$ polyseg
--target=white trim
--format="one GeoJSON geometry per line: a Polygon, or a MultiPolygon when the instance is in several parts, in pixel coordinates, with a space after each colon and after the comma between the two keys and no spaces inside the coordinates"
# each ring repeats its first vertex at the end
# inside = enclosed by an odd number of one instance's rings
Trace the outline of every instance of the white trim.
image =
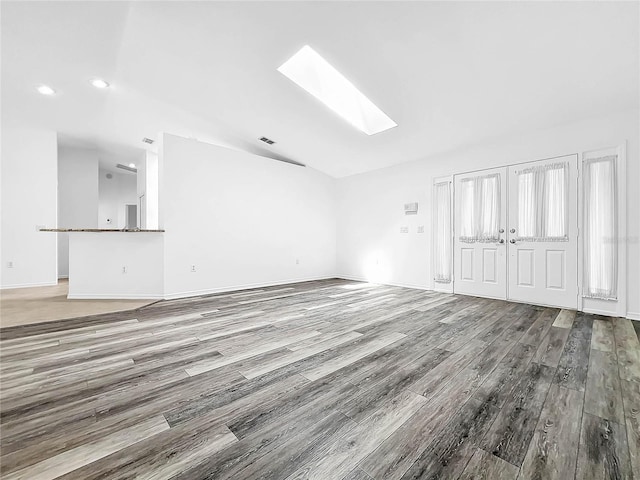
{"type": "Polygon", "coordinates": [[[215,294],[255,288],[275,286],[297,283],[321,280],[326,280],[339,277],[332,275],[325,276],[313,277],[290,279],[273,282],[256,283],[248,284],[244,284],[206,289],[166,294],[162,298],[166,300],[172,300],[182,298],[215,294]]]}
{"type": "Polygon", "coordinates": [[[598,315],[610,317],[617,317],[616,312],[612,312],[611,310],[607,310],[595,308],[583,308],[585,309],[579,311],[584,313],[598,315]]]}
{"type": "Polygon", "coordinates": [[[78,294],[68,295],[66,299],[73,300],[135,300],[160,300],[164,299],[163,295],[153,294],[110,294],[106,293],[94,294],[86,293],[84,294],[78,294]]]}
{"type": "Polygon", "coordinates": [[[470,174],[501,168],[509,167],[513,167],[529,163],[540,162],[544,162],[561,158],[574,155],[577,155],[577,152],[569,152],[571,153],[560,154],[540,159],[528,160],[522,160],[512,163],[508,163],[500,164],[496,166],[492,167],[487,167],[475,170],[474,170],[453,173],[452,176],[461,175],[465,175],[470,174]]]}
{"type": "Polygon", "coordinates": [[[408,284],[389,282],[379,283],[381,282],[372,282],[363,277],[354,276],[350,275],[337,275],[335,278],[346,280],[355,281],[372,284],[379,285],[395,286],[398,287],[414,289],[428,291],[434,291],[434,289],[424,285],[408,284]]]}
{"type": "Polygon", "coordinates": [[[578,233],[577,240],[578,243],[577,248],[577,278],[578,286],[577,311],[583,311],[584,305],[583,289],[584,263],[583,259],[584,257],[584,208],[583,180],[584,176],[583,172],[584,152],[578,154],[577,169],[577,213],[578,217],[577,222],[578,233]]]}
{"type": "Polygon", "coordinates": [[[626,318],[629,319],[636,321],[640,321],[640,312],[627,312],[626,318]]]}
{"type": "Polygon", "coordinates": [[[0,286],[0,290],[6,290],[22,288],[40,287],[49,286],[55,286],[58,284],[57,281],[52,283],[51,282],[35,283],[20,284],[10,285],[0,286]]]}

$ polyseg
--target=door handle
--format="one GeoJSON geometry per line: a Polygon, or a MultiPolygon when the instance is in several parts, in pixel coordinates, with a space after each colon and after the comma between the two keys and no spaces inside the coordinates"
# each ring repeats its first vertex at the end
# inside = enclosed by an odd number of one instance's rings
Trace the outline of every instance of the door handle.
{"type": "Polygon", "coordinates": [[[510,233],[515,233],[515,229],[513,228],[511,228],[510,231],[510,233]]]}
{"type": "Polygon", "coordinates": [[[516,240],[515,239],[511,239],[510,242],[511,244],[515,244],[516,242],[516,240]]]}
{"type": "Polygon", "coordinates": [[[505,240],[504,239],[500,239],[499,242],[500,244],[504,244],[505,242],[505,240]]]}

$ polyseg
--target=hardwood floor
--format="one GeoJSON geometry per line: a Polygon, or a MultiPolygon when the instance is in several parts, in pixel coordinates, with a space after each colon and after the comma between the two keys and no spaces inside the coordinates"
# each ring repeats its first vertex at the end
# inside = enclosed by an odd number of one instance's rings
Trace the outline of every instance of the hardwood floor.
{"type": "Polygon", "coordinates": [[[640,479],[640,344],[631,321],[508,302],[336,280],[325,280],[157,303],[133,311],[0,329],[1,375],[2,477],[6,479],[297,479],[301,478],[362,480],[426,478],[436,479],[640,479]]]}

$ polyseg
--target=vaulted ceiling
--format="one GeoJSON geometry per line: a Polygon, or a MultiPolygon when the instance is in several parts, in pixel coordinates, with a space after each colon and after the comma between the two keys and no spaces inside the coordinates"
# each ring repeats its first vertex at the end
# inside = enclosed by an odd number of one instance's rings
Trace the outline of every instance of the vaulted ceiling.
{"type": "Polygon", "coordinates": [[[105,158],[122,161],[141,155],[143,137],[155,138],[160,130],[276,158],[290,159],[339,177],[413,160],[514,133],[547,127],[639,106],[639,3],[633,2],[93,2],[2,2],[2,121],[58,130],[62,144],[99,148],[105,158]],[[371,137],[355,129],[276,70],[284,61],[308,43],[399,125],[371,137]],[[44,82],[59,91],[53,98],[39,95],[34,88],[44,82]],[[111,82],[110,89],[97,90],[88,82],[96,76],[111,82]],[[264,135],[278,142],[269,147],[257,139],[264,135]]]}

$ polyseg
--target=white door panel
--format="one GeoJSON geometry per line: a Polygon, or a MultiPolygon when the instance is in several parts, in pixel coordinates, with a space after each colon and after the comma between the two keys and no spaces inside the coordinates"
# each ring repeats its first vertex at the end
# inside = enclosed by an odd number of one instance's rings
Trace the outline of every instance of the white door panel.
{"type": "MultiPolygon", "coordinates": [[[[499,168],[455,176],[454,227],[454,293],[502,299],[507,298],[507,260],[505,236],[506,224],[507,189],[507,168],[499,168]],[[490,198],[497,214],[495,221],[488,222],[492,227],[485,226],[484,233],[496,238],[489,239],[472,239],[472,235],[465,231],[462,224],[465,220],[465,215],[472,215],[470,199],[473,195],[475,204],[480,197],[479,192],[464,197],[462,183],[476,179],[496,176],[499,187],[497,198],[490,198]]],[[[476,218],[475,224],[483,224],[483,218],[476,218]]]]}
{"type": "Polygon", "coordinates": [[[563,157],[460,175],[454,177],[454,289],[455,293],[576,309],[578,300],[577,257],[577,155],[563,157]],[[478,179],[498,177],[499,195],[484,195],[478,179]],[[472,215],[483,201],[499,214],[489,222],[483,215],[472,215]]]}
{"type": "Polygon", "coordinates": [[[508,298],[517,301],[576,309],[578,299],[577,282],[577,154],[564,157],[518,165],[509,167],[509,176],[508,225],[509,231],[508,258],[508,298]],[[540,181],[533,189],[537,191],[533,208],[523,208],[523,195],[521,189],[525,189],[529,186],[518,177],[525,172],[545,172],[553,168],[560,173],[560,164],[568,167],[562,170],[563,182],[540,181]],[[561,229],[567,238],[558,238],[561,229]],[[549,194],[547,191],[554,188],[559,191],[549,194]],[[530,219],[537,214],[537,224],[530,219]],[[522,236],[519,230],[527,230],[522,236]]]}

